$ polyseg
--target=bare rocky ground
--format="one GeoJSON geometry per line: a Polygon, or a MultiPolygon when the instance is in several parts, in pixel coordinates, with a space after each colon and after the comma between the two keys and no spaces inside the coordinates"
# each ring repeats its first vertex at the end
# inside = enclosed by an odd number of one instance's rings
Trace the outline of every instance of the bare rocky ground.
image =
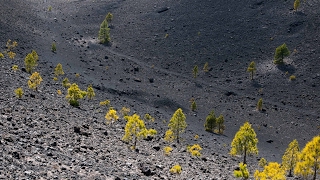
{"type": "Polygon", "coordinates": [[[251,0],[228,3],[224,1],[160,1],[152,2],[143,0],[135,1],[71,1],[33,1],[4,0],[0,12],[0,27],[1,51],[5,50],[6,39],[16,40],[19,44],[15,51],[17,55],[14,60],[6,58],[1,60],[1,125],[1,157],[0,176],[4,179],[234,179],[232,173],[242,158],[229,156],[230,144],[237,130],[247,119],[256,130],[259,141],[259,155],[250,157],[249,166],[251,174],[257,168],[257,159],[264,157],[269,161],[281,161],[281,157],[289,142],[296,138],[302,147],[314,136],[319,134],[320,119],[319,70],[319,36],[320,30],[319,9],[320,5],[318,1],[310,0],[302,4],[298,12],[292,11],[292,1],[262,1],[251,0]],[[132,151],[129,145],[121,141],[125,123],[122,119],[112,127],[106,126],[104,118],[107,108],[99,107],[99,102],[109,98],[113,107],[119,111],[124,105],[141,115],[149,113],[157,119],[154,123],[147,123],[148,128],[153,127],[159,132],[155,138],[139,142],[137,151],[132,151]],[[181,107],[187,116],[188,127],[181,144],[168,144],[161,139],[167,129],[166,125],[175,110],[181,107]],[[82,100],[79,108],[72,108],[65,99],[66,91],[61,85],[61,79],[67,77],[84,89],[91,83],[95,88],[96,96],[92,101],[82,100]],[[37,68],[44,80],[37,93],[27,88],[28,73],[22,71],[24,58],[34,48],[39,54],[39,64],[37,68]],[[225,117],[226,130],[223,136],[205,132],[203,126],[205,117],[213,109],[225,117]],[[97,43],[97,33],[101,22],[109,11],[115,16],[111,24],[111,45],[104,46],[97,43]],[[285,42],[292,53],[286,60],[286,65],[277,67],[271,62],[275,48],[285,42]],[[187,144],[199,143],[203,147],[202,158],[193,158],[185,151],[187,144]],[[53,69],[57,63],[62,63],[66,74],[57,82],[53,81],[53,69]],[[250,81],[246,69],[249,63],[254,60],[257,64],[257,73],[254,81],[250,81]],[[211,69],[208,73],[201,72],[195,80],[191,73],[194,65],[198,65],[200,70],[207,61],[211,69]],[[184,170],[181,175],[170,174],[169,169],[178,162],[184,170]],[[17,100],[13,90],[21,86],[25,91],[23,98],[17,100]],[[255,107],[259,97],[264,99],[264,110],[260,112],[256,111],[255,107]],[[167,145],[174,147],[173,154],[164,157],[162,149],[167,145]],[[190,111],[190,98],[195,98],[199,109],[195,112],[190,111]],[[51,53],[50,48],[53,41],[57,43],[57,53],[51,53]],[[10,70],[13,64],[19,65],[20,70],[16,72],[10,70]],[[291,74],[297,77],[296,81],[288,81],[291,74]],[[57,89],[62,89],[63,95],[56,94],[57,89]],[[193,139],[196,134],[201,137],[197,140],[193,139]],[[80,77],[76,78],[74,73],[80,73],[80,77]],[[46,11],[52,5],[52,12],[46,11]]]}

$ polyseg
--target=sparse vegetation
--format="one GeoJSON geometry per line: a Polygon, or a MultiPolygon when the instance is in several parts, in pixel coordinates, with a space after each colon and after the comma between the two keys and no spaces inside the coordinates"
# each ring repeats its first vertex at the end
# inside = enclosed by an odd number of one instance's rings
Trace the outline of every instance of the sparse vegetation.
{"type": "Polygon", "coordinates": [[[3,59],[4,57],[3,53],[0,52],[0,59],[3,59]]]}
{"type": "Polygon", "coordinates": [[[217,118],[216,117],[217,131],[218,134],[223,134],[223,133],[225,129],[224,121],[224,117],[225,116],[221,115],[217,118]]]}
{"type": "Polygon", "coordinates": [[[68,92],[66,96],[66,100],[67,98],[71,106],[78,107],[79,105],[79,104],[78,100],[83,98],[85,97],[87,93],[86,91],[82,91],[78,86],[76,83],[74,83],[68,88],[68,92]]]}
{"type": "Polygon", "coordinates": [[[194,98],[192,98],[191,101],[191,110],[194,111],[197,109],[197,105],[194,98]]]}
{"type": "Polygon", "coordinates": [[[62,64],[58,63],[54,70],[54,74],[57,78],[59,75],[64,75],[65,74],[62,67],[62,64]]]}
{"type": "Polygon", "coordinates": [[[300,0],[295,0],[294,3],[294,10],[297,11],[300,6],[300,0]]]}
{"type": "Polygon", "coordinates": [[[169,146],[165,146],[163,150],[164,150],[164,154],[168,156],[170,155],[172,150],[174,150],[169,146]]]}
{"type": "Polygon", "coordinates": [[[250,74],[250,79],[253,80],[253,76],[256,71],[256,65],[254,61],[252,61],[249,65],[247,69],[247,72],[251,73],[250,74]]]}
{"type": "Polygon", "coordinates": [[[170,129],[166,131],[164,138],[165,141],[169,142],[173,142],[174,138],[174,134],[172,130],[170,129]]]}
{"type": "Polygon", "coordinates": [[[259,165],[262,169],[263,168],[267,165],[267,162],[265,158],[261,158],[259,161],[259,165]]]}
{"type": "Polygon", "coordinates": [[[106,15],[105,19],[108,23],[112,23],[111,22],[113,18],[113,13],[112,15],[109,11],[107,15],[106,15]]]}
{"type": "Polygon", "coordinates": [[[36,51],[32,50],[33,51],[26,56],[24,61],[26,70],[28,73],[32,73],[35,68],[37,65],[38,57],[38,53],[37,55],[36,51]]]}
{"type": "Polygon", "coordinates": [[[263,102],[262,98],[260,98],[257,104],[257,110],[262,111],[263,102]]]}
{"type": "Polygon", "coordinates": [[[61,90],[57,90],[57,94],[60,95],[62,94],[61,90]]]}
{"type": "Polygon", "coordinates": [[[217,124],[216,123],[216,119],[215,114],[213,109],[208,116],[206,118],[205,124],[204,126],[206,131],[210,132],[214,132],[214,130],[217,124]]]}
{"type": "Polygon", "coordinates": [[[68,88],[71,86],[71,85],[68,78],[64,78],[62,82],[63,87],[68,88]]]}
{"type": "Polygon", "coordinates": [[[146,115],[145,113],[144,120],[151,122],[154,122],[155,118],[153,117],[148,113],[146,115]]]}
{"type": "Polygon", "coordinates": [[[111,39],[110,38],[110,29],[108,25],[108,22],[105,18],[104,21],[101,23],[99,32],[98,37],[100,43],[103,44],[109,43],[111,39]]]}
{"type": "Polygon", "coordinates": [[[290,53],[289,49],[288,49],[286,44],[285,43],[280,46],[276,48],[274,59],[274,63],[278,65],[279,64],[283,64],[283,62],[284,64],[283,59],[286,57],[290,55],[290,53]]]}
{"type": "Polygon", "coordinates": [[[209,72],[209,65],[207,61],[204,65],[203,70],[205,72],[209,72]]]}
{"type": "Polygon", "coordinates": [[[106,101],[101,101],[99,105],[102,106],[109,106],[110,104],[110,100],[104,100],[106,101]]]}
{"type": "Polygon", "coordinates": [[[258,140],[256,136],[256,134],[254,130],[249,122],[245,122],[243,126],[242,125],[237,133],[236,133],[234,138],[231,144],[231,149],[230,154],[233,155],[243,155],[244,158],[243,163],[246,164],[246,159],[248,154],[258,154],[258,150],[257,146],[258,140]]]}
{"type": "Polygon", "coordinates": [[[87,89],[87,98],[90,100],[94,98],[95,97],[95,93],[93,88],[92,85],[89,85],[87,89]]]}
{"type": "Polygon", "coordinates": [[[48,9],[49,12],[53,11],[52,10],[52,6],[49,6],[48,9]]]}
{"type": "Polygon", "coordinates": [[[13,65],[12,68],[13,71],[17,71],[19,69],[18,66],[19,65],[13,65]]]}
{"type": "Polygon", "coordinates": [[[39,73],[38,72],[34,72],[29,78],[28,83],[29,88],[32,89],[36,90],[37,92],[38,88],[38,87],[43,80],[39,73]]]}
{"type": "Polygon", "coordinates": [[[173,115],[168,125],[169,128],[172,132],[173,138],[177,140],[177,143],[179,143],[181,133],[183,133],[184,132],[186,127],[187,127],[186,121],[186,117],[183,112],[181,108],[179,108],[173,115]]]}
{"type": "Polygon", "coordinates": [[[292,75],[288,78],[292,81],[296,80],[296,76],[294,75],[292,75]]]}
{"type": "Polygon", "coordinates": [[[22,88],[21,87],[16,89],[15,88],[15,93],[18,98],[20,99],[24,93],[22,88]]]}
{"type": "Polygon", "coordinates": [[[201,156],[200,150],[201,151],[202,150],[201,146],[199,144],[195,144],[191,146],[189,146],[187,147],[188,153],[189,151],[192,156],[197,156],[197,157],[201,156]]]}
{"type": "Polygon", "coordinates": [[[52,52],[56,52],[57,48],[56,50],[56,43],[54,41],[51,46],[51,50],[52,52]]]}
{"type": "Polygon", "coordinates": [[[193,77],[196,78],[198,74],[198,67],[199,66],[195,65],[192,72],[193,73],[193,77]]]}
{"type": "Polygon", "coordinates": [[[236,178],[240,178],[247,179],[249,178],[249,172],[247,168],[247,165],[242,163],[239,163],[239,168],[238,170],[234,170],[234,175],[236,178]]]}
{"type": "Polygon", "coordinates": [[[123,106],[120,112],[122,113],[123,117],[128,116],[130,112],[130,108],[124,107],[123,106]]]}
{"type": "Polygon", "coordinates": [[[14,58],[16,55],[17,54],[11,51],[10,51],[7,53],[9,58],[11,59],[15,59],[14,58]]]}
{"type": "Polygon", "coordinates": [[[119,116],[117,115],[117,111],[112,108],[110,108],[105,117],[106,121],[107,119],[106,123],[109,124],[111,124],[119,119],[119,116]]]}
{"type": "Polygon", "coordinates": [[[170,173],[175,174],[181,174],[182,170],[181,166],[177,164],[178,165],[174,165],[170,170],[170,173]]]}

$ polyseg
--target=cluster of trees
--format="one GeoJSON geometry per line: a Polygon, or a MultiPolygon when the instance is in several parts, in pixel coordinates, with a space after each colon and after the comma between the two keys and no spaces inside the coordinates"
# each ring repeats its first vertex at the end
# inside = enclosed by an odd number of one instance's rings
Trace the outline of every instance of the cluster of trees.
{"type": "Polygon", "coordinates": [[[206,131],[210,132],[214,132],[219,134],[223,134],[224,130],[225,130],[224,119],[223,115],[222,114],[217,117],[216,117],[213,109],[206,118],[204,126],[206,131]]]}
{"type": "MultiPolygon", "coordinates": [[[[288,176],[292,176],[293,171],[295,175],[304,177],[305,179],[311,176],[313,180],[316,180],[317,176],[320,170],[320,135],[318,135],[305,145],[305,147],[301,152],[297,140],[293,140],[288,146],[282,158],[282,163],[272,162],[267,163],[263,157],[259,163],[263,167],[263,171],[255,170],[254,176],[256,180],[265,180],[269,179],[284,180],[286,179],[286,174],[288,171],[288,176]]],[[[249,154],[258,154],[258,150],[257,146],[258,140],[256,134],[254,130],[249,122],[245,122],[243,126],[241,126],[239,130],[236,134],[231,144],[231,148],[230,155],[243,155],[243,163],[239,163],[239,169],[235,170],[234,173],[235,177],[241,177],[246,179],[250,176],[247,167],[246,159],[249,154]]]]}

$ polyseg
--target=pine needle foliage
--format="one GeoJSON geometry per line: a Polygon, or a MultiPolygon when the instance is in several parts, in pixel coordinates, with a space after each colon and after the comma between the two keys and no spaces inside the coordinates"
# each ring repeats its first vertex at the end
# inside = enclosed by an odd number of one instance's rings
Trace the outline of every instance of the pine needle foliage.
{"type": "Polygon", "coordinates": [[[297,11],[300,5],[300,0],[295,0],[294,3],[294,10],[297,11]]]}
{"type": "Polygon", "coordinates": [[[65,74],[63,70],[62,65],[61,63],[58,63],[54,70],[54,74],[57,78],[59,75],[64,75],[65,74]]]}
{"type": "Polygon", "coordinates": [[[153,118],[149,113],[146,113],[144,117],[144,120],[151,122],[154,122],[155,120],[154,116],[153,118]]]}
{"type": "Polygon", "coordinates": [[[256,136],[256,134],[254,130],[249,122],[245,122],[243,126],[241,126],[239,130],[235,135],[235,136],[231,144],[231,149],[230,154],[233,155],[242,155],[244,156],[244,160],[243,163],[246,164],[246,158],[248,154],[258,154],[258,150],[257,146],[258,140],[256,136]]]}
{"type": "Polygon", "coordinates": [[[172,130],[170,129],[166,131],[164,138],[165,141],[169,142],[173,142],[174,140],[174,134],[172,130]]]}
{"type": "Polygon", "coordinates": [[[207,61],[204,65],[203,70],[205,72],[209,72],[209,65],[207,61]]]}
{"type": "Polygon", "coordinates": [[[170,173],[175,174],[181,174],[182,170],[181,166],[178,164],[176,165],[175,165],[170,169],[170,173]]]}
{"type": "Polygon", "coordinates": [[[214,130],[216,127],[217,126],[215,114],[213,109],[208,116],[207,115],[206,120],[204,126],[206,131],[210,132],[214,132],[214,130]]]}
{"type": "Polygon", "coordinates": [[[259,161],[259,165],[262,169],[263,168],[267,165],[267,160],[265,158],[261,158],[259,161]]]}
{"type": "Polygon", "coordinates": [[[239,170],[234,170],[234,175],[236,178],[240,178],[247,179],[249,178],[249,172],[247,168],[247,165],[242,163],[239,163],[239,170]]]}
{"type": "Polygon", "coordinates": [[[0,52],[0,59],[3,59],[4,58],[4,54],[0,52]]]}
{"type": "Polygon", "coordinates": [[[253,80],[254,73],[256,72],[256,65],[254,61],[252,61],[249,65],[247,69],[247,72],[251,73],[250,74],[250,79],[253,80]]]}
{"type": "Polygon", "coordinates": [[[290,53],[289,49],[288,49],[286,44],[285,43],[280,46],[276,48],[274,59],[274,63],[277,64],[283,64],[283,59],[288,56],[290,55],[290,53]]]}
{"type": "Polygon", "coordinates": [[[17,71],[19,69],[18,66],[19,65],[13,65],[12,68],[13,71],[17,71]]]}
{"type": "Polygon", "coordinates": [[[148,136],[154,136],[157,132],[156,130],[152,129],[147,129],[143,120],[139,118],[141,117],[140,116],[136,114],[131,115],[133,116],[127,116],[127,122],[125,128],[125,133],[122,139],[122,140],[126,142],[131,142],[132,140],[134,144],[133,148],[135,149],[136,147],[137,141],[147,137],[148,136]]]}
{"type": "Polygon", "coordinates": [[[262,111],[263,101],[263,100],[264,99],[260,98],[257,104],[257,110],[262,111]]]}
{"type": "Polygon", "coordinates": [[[193,77],[196,78],[198,74],[198,67],[199,66],[195,65],[192,72],[193,72],[193,77]]]}
{"type": "Polygon", "coordinates": [[[36,91],[38,90],[38,86],[40,85],[43,80],[39,73],[38,72],[34,72],[29,78],[28,83],[29,88],[32,89],[36,90],[36,91]]]}
{"type": "Polygon", "coordinates": [[[107,15],[106,15],[105,19],[108,23],[112,23],[111,22],[113,18],[113,13],[112,15],[109,11],[107,15]]]}
{"type": "Polygon", "coordinates": [[[28,54],[26,55],[28,56],[26,56],[24,61],[26,70],[28,73],[32,73],[37,65],[38,65],[37,62],[39,57],[38,56],[38,55],[35,50],[32,50],[32,52],[28,54]]]}
{"type": "Polygon", "coordinates": [[[195,144],[191,146],[189,146],[187,147],[188,153],[189,151],[192,156],[197,156],[197,157],[201,156],[200,150],[201,151],[202,150],[201,146],[199,144],[195,144]]]}
{"type": "Polygon", "coordinates": [[[164,149],[164,154],[167,156],[169,156],[171,153],[173,149],[169,146],[168,146],[164,147],[163,151],[164,149]]]}
{"type": "Polygon", "coordinates": [[[168,125],[169,129],[173,132],[173,138],[177,140],[177,143],[179,143],[181,132],[182,134],[185,130],[187,126],[186,121],[186,117],[183,112],[181,108],[180,108],[178,109],[177,109],[170,120],[170,121],[168,125]]]}
{"type": "Polygon", "coordinates": [[[14,90],[16,91],[14,91],[16,95],[19,99],[23,97],[22,96],[24,93],[22,88],[21,87],[16,89],[14,90]]]}
{"type": "Polygon", "coordinates": [[[93,88],[92,85],[89,85],[87,89],[87,98],[90,100],[94,98],[95,97],[95,93],[93,88]]]}
{"type": "Polygon", "coordinates": [[[110,108],[105,117],[106,121],[107,119],[106,123],[109,124],[111,124],[119,119],[119,116],[117,115],[117,111],[112,108],[110,108]]]}
{"type": "Polygon", "coordinates": [[[99,32],[98,37],[99,41],[101,44],[105,44],[109,43],[111,39],[110,38],[110,28],[108,27],[108,23],[106,19],[103,19],[105,20],[101,23],[99,32]]]}
{"type": "Polygon", "coordinates": [[[218,134],[223,134],[223,133],[225,129],[224,121],[224,117],[225,116],[221,115],[217,118],[216,117],[217,131],[218,134]]]}
{"type": "Polygon", "coordinates": [[[71,83],[70,83],[68,78],[64,78],[62,82],[63,87],[68,88],[71,86],[71,83]]]}
{"type": "Polygon", "coordinates": [[[270,162],[269,164],[265,166],[263,171],[256,170],[254,174],[254,178],[257,180],[286,180],[285,171],[281,166],[279,163],[275,162],[270,162]]]}
{"type": "Polygon", "coordinates": [[[130,112],[130,108],[124,107],[123,106],[120,112],[122,113],[123,117],[128,116],[130,112]]]}
{"type": "Polygon", "coordinates": [[[300,150],[298,142],[295,138],[288,146],[288,147],[285,152],[283,156],[282,157],[282,165],[285,170],[290,172],[289,173],[288,176],[291,177],[292,177],[292,173],[294,168],[295,167],[298,160],[298,156],[300,152],[300,150]]]}
{"type": "Polygon", "coordinates": [[[67,98],[71,106],[77,107],[79,106],[79,102],[78,100],[83,98],[85,97],[87,93],[86,91],[82,91],[78,86],[76,83],[74,83],[68,88],[68,92],[66,96],[66,100],[67,98]]]}
{"type": "Polygon", "coordinates": [[[101,106],[109,106],[110,104],[110,100],[104,100],[106,101],[102,101],[98,104],[101,106]]]}
{"type": "Polygon", "coordinates": [[[56,52],[57,51],[56,44],[54,41],[51,46],[51,50],[52,52],[56,52]]]}
{"type": "Polygon", "coordinates": [[[298,158],[298,162],[297,162],[294,170],[294,174],[297,175],[303,176],[305,178],[312,176],[312,180],[316,180],[317,178],[317,174],[319,174],[320,170],[320,135],[319,135],[315,137],[310,141],[309,141],[299,154],[298,158]]]}

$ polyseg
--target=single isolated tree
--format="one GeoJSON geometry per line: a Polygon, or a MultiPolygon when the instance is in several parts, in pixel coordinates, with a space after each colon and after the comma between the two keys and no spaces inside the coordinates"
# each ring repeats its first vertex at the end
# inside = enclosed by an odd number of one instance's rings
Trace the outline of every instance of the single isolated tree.
{"type": "Polygon", "coordinates": [[[210,132],[214,132],[215,127],[217,126],[215,114],[213,109],[208,116],[207,115],[206,120],[204,126],[206,131],[210,132]]]}
{"type": "Polygon", "coordinates": [[[292,172],[294,168],[295,167],[298,160],[298,155],[300,151],[299,145],[297,140],[295,138],[288,146],[288,147],[285,152],[283,156],[282,157],[282,165],[285,170],[290,172],[289,173],[288,176],[291,177],[292,177],[292,172]]]}
{"type": "Polygon", "coordinates": [[[16,89],[14,90],[16,91],[14,91],[16,95],[19,99],[22,97],[23,93],[24,93],[22,88],[21,87],[16,89]]]}
{"type": "Polygon", "coordinates": [[[56,49],[56,44],[57,43],[53,42],[51,47],[51,51],[54,52],[56,52],[57,48],[56,49]]]}
{"type": "Polygon", "coordinates": [[[38,72],[34,72],[30,77],[28,81],[28,85],[30,89],[33,89],[37,91],[38,89],[38,87],[43,80],[39,73],[38,72]]]}
{"type": "Polygon", "coordinates": [[[32,50],[32,52],[28,54],[25,58],[24,62],[25,64],[26,70],[28,73],[32,73],[35,68],[37,65],[38,57],[38,53],[37,55],[36,51],[32,50]]]}
{"type": "Polygon", "coordinates": [[[253,76],[256,71],[256,65],[254,61],[252,61],[249,65],[247,69],[247,72],[251,73],[250,74],[250,79],[253,80],[253,76]]]}
{"type": "Polygon", "coordinates": [[[218,134],[223,134],[223,133],[225,129],[224,121],[224,117],[225,116],[221,115],[217,118],[216,117],[217,129],[218,134]]]}
{"type": "Polygon", "coordinates": [[[195,144],[191,146],[189,146],[187,147],[188,153],[189,151],[192,156],[197,156],[197,157],[201,156],[200,150],[201,151],[202,150],[201,146],[199,144],[195,144]]]}
{"type": "Polygon", "coordinates": [[[178,144],[180,139],[180,134],[184,132],[187,126],[186,121],[186,117],[183,112],[181,108],[179,108],[173,115],[168,125],[169,129],[173,132],[173,136],[177,141],[178,144]]]}
{"type": "Polygon", "coordinates": [[[262,98],[260,98],[257,104],[257,109],[258,111],[262,111],[262,108],[263,102],[262,98]]]}
{"type": "Polygon", "coordinates": [[[203,70],[205,72],[209,72],[209,65],[207,61],[204,65],[203,70]]]}
{"type": "Polygon", "coordinates": [[[137,140],[139,140],[147,137],[148,136],[154,136],[157,132],[156,130],[152,129],[147,129],[143,120],[139,118],[141,117],[140,116],[136,114],[131,115],[133,116],[127,116],[127,123],[125,127],[125,133],[122,139],[123,141],[128,142],[132,141],[134,142],[133,149],[137,148],[136,147],[137,140]]]}
{"type": "Polygon", "coordinates": [[[294,171],[295,175],[302,175],[305,179],[309,176],[313,176],[311,180],[316,180],[320,170],[320,135],[319,135],[315,137],[310,141],[309,141],[299,155],[294,171]]]}
{"type": "Polygon", "coordinates": [[[93,88],[92,85],[89,85],[87,89],[87,97],[89,100],[93,99],[94,96],[95,98],[95,93],[93,88]]]}
{"type": "Polygon", "coordinates": [[[119,116],[117,115],[117,111],[112,108],[110,108],[105,117],[106,121],[107,119],[106,123],[109,124],[111,124],[119,119],[119,116]]]}
{"type": "Polygon", "coordinates": [[[198,74],[198,66],[196,64],[193,69],[193,77],[196,78],[198,74]]]}
{"type": "Polygon", "coordinates": [[[79,104],[78,100],[83,98],[85,97],[87,93],[86,91],[82,91],[78,86],[76,83],[73,83],[68,89],[68,94],[66,95],[66,99],[68,99],[70,104],[71,105],[78,108],[79,104]]]}
{"type": "Polygon", "coordinates": [[[249,178],[249,172],[247,168],[247,165],[242,163],[239,163],[239,168],[238,170],[234,170],[234,175],[236,178],[240,178],[247,179],[249,178]]]}
{"type": "Polygon", "coordinates": [[[191,110],[194,111],[197,109],[197,105],[194,98],[192,98],[191,101],[191,110]]]}
{"type": "Polygon", "coordinates": [[[242,125],[237,133],[236,133],[234,138],[231,144],[231,148],[232,146],[230,153],[232,155],[242,155],[243,153],[244,159],[243,163],[246,164],[246,158],[248,154],[258,154],[258,150],[257,146],[258,140],[256,136],[256,134],[254,130],[249,122],[245,122],[243,126],[242,125]]]}
{"type": "Polygon", "coordinates": [[[105,44],[110,42],[110,28],[108,27],[108,23],[106,19],[101,23],[99,32],[98,37],[99,40],[101,44],[105,44]]]}
{"type": "Polygon", "coordinates": [[[58,63],[54,70],[54,74],[57,78],[59,75],[64,75],[65,74],[62,67],[62,64],[58,63]]]}
{"type": "Polygon", "coordinates": [[[291,54],[290,53],[290,52],[285,43],[280,46],[276,48],[274,59],[274,63],[277,64],[283,64],[283,59],[291,54]]]}
{"type": "Polygon", "coordinates": [[[256,170],[254,174],[254,178],[257,180],[286,180],[285,171],[281,166],[279,163],[275,162],[270,162],[269,164],[265,166],[263,171],[261,172],[258,170],[256,170]]]}
{"type": "Polygon", "coordinates": [[[294,10],[297,11],[300,5],[300,0],[295,0],[294,3],[294,10]]]}

